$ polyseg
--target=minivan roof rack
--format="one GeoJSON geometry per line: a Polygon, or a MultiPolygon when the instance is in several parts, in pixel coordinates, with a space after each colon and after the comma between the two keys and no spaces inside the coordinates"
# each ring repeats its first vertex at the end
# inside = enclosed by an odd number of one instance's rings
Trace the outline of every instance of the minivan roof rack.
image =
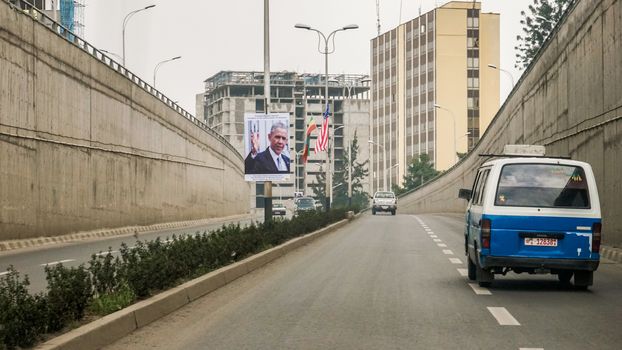
{"type": "Polygon", "coordinates": [[[497,154],[479,154],[480,157],[493,157],[514,158],[543,158],[564,159],[571,159],[571,157],[569,156],[551,156],[543,155],[545,156],[537,155],[517,155],[497,154]]]}

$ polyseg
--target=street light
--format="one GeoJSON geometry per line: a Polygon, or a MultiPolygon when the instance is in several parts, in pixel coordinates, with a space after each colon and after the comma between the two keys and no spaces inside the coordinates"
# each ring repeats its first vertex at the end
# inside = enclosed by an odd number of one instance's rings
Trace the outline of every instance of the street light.
{"type": "Polygon", "coordinates": [[[504,69],[500,68],[495,65],[491,64],[488,64],[487,66],[493,69],[496,69],[501,71],[505,73],[510,77],[512,86],[512,90],[514,87],[514,78],[512,74],[508,71],[504,69]]]}
{"type": "Polygon", "coordinates": [[[159,68],[162,64],[182,58],[180,57],[182,56],[177,56],[170,59],[165,60],[160,62],[155,66],[153,76],[153,86],[155,89],[156,85],[156,75],[159,68]]]}
{"type": "Polygon", "coordinates": [[[125,56],[126,58],[125,51],[125,29],[128,22],[133,15],[139,12],[155,7],[157,5],[150,5],[143,8],[136,10],[133,11],[129,13],[124,17],[122,29],[122,65],[125,66],[125,56]]]}
{"type": "Polygon", "coordinates": [[[456,160],[457,156],[457,153],[456,155],[457,150],[456,145],[456,119],[454,114],[452,111],[437,104],[434,104],[434,107],[438,109],[444,110],[450,113],[451,117],[452,117],[453,131],[453,154],[452,158],[454,162],[454,164],[458,161],[456,160]]]}
{"type": "Polygon", "coordinates": [[[374,140],[368,140],[368,143],[373,144],[382,148],[383,150],[383,190],[387,191],[387,175],[386,177],[388,170],[386,164],[386,151],[385,147],[381,144],[373,141],[374,140]]]}
{"type": "MultiPolygon", "coordinates": [[[[334,37],[337,32],[353,29],[357,29],[359,25],[353,24],[347,25],[333,31],[327,36],[320,31],[305,24],[297,24],[293,27],[300,29],[310,30],[318,33],[318,52],[325,55],[325,93],[326,107],[329,103],[328,86],[328,55],[335,51],[334,37]],[[333,46],[331,50],[329,50],[329,42],[332,37],[333,41],[333,46]],[[324,39],[324,50],[321,49],[321,39],[324,39]]],[[[326,176],[327,178],[325,191],[328,195],[329,191],[332,195],[331,180],[330,161],[328,151],[326,161],[327,165],[326,176]]],[[[330,208],[330,197],[328,197],[326,208],[327,212],[330,208]]]]}

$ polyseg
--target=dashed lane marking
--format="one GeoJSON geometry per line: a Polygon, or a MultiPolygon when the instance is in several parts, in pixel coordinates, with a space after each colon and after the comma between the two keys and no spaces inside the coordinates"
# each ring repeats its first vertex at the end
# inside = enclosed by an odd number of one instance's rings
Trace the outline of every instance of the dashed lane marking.
{"type": "Polygon", "coordinates": [[[439,243],[437,242],[442,242],[442,240],[437,238],[435,239],[433,239],[433,241],[439,243]]]}
{"type": "Polygon", "coordinates": [[[430,235],[431,238],[438,238],[438,236],[436,235],[430,235]]]}
{"type": "Polygon", "coordinates": [[[468,272],[467,269],[462,268],[458,268],[457,270],[462,277],[466,277],[468,276],[468,272]]]}
{"type": "Polygon", "coordinates": [[[506,308],[502,307],[486,307],[500,325],[505,326],[503,325],[512,326],[520,326],[520,324],[509,312],[506,308]]]}
{"type": "Polygon", "coordinates": [[[453,255],[453,254],[452,250],[446,249],[444,249],[443,252],[444,254],[449,255],[453,255]]]}
{"type": "Polygon", "coordinates": [[[41,264],[39,265],[42,266],[47,266],[56,265],[58,264],[72,262],[77,260],[73,259],[64,259],[66,260],[57,261],[41,264]]]}
{"type": "Polygon", "coordinates": [[[104,256],[108,254],[108,253],[113,254],[115,254],[119,252],[115,250],[113,250],[109,252],[108,251],[104,252],[97,253],[94,255],[99,256],[104,256]]]}
{"type": "Polygon", "coordinates": [[[447,245],[443,243],[437,243],[437,246],[440,247],[447,247],[447,245]]]}
{"type": "Polygon", "coordinates": [[[462,264],[462,261],[458,258],[450,258],[448,259],[452,262],[450,263],[457,264],[462,264]]]}
{"type": "Polygon", "coordinates": [[[487,288],[481,287],[476,283],[468,283],[469,285],[477,295],[490,295],[492,294],[487,288]]]}

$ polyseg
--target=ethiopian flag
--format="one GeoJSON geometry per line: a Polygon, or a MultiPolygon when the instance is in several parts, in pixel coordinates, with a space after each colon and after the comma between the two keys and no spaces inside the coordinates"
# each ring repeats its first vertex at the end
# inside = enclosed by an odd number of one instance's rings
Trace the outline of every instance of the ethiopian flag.
{"type": "Polygon", "coordinates": [[[303,164],[307,162],[307,160],[309,153],[311,134],[315,129],[316,131],[317,126],[315,122],[315,118],[313,116],[309,116],[307,120],[306,134],[303,151],[302,156],[302,158],[303,164]]]}

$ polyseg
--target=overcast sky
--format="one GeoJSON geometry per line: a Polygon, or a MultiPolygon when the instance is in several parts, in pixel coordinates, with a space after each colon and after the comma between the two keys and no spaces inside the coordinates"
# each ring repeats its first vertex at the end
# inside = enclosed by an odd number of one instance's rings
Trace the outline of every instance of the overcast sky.
{"type": "MultiPolygon", "coordinates": [[[[161,65],[157,75],[157,88],[191,113],[195,115],[195,95],[204,90],[204,80],[222,70],[263,70],[263,0],[87,0],[85,15],[85,39],[96,47],[122,55],[122,22],[127,13],[154,3],[156,7],[133,15],[126,28],[126,67],[146,81],[152,83],[154,69],[158,62],[180,55],[182,59],[161,65]]],[[[324,73],[324,57],[317,52],[317,37],[314,33],[294,28],[295,23],[305,23],[326,33],[348,24],[358,24],[360,29],[337,33],[336,51],[329,56],[329,73],[369,74],[370,41],[376,34],[376,0],[270,0],[271,70],[316,73],[324,73]]],[[[520,11],[525,9],[533,0],[482,0],[482,11],[501,13],[501,66],[512,73],[517,82],[522,72],[514,68],[515,58],[516,35],[520,33],[520,11]]],[[[380,19],[382,33],[396,27],[400,22],[400,2],[402,23],[418,16],[419,5],[424,13],[447,2],[443,0],[380,0],[380,19]]],[[[503,101],[511,89],[510,78],[501,73],[501,100],[503,101]]]]}

